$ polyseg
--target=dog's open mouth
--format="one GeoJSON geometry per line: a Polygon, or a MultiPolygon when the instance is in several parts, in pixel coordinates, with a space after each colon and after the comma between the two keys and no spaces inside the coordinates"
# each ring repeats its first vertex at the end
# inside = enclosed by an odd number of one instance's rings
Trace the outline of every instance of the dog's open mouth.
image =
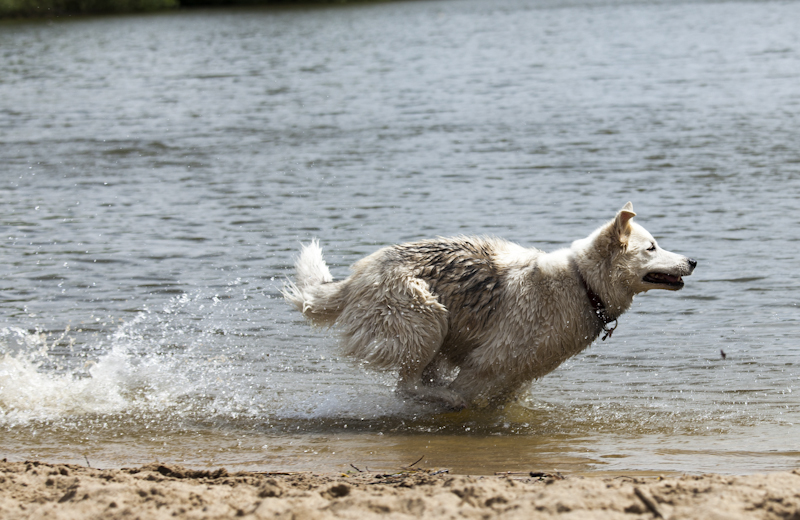
{"type": "Polygon", "coordinates": [[[652,272],[644,276],[643,280],[644,282],[656,284],[678,289],[684,287],[684,282],[680,275],[672,275],[664,273],[652,272]]]}

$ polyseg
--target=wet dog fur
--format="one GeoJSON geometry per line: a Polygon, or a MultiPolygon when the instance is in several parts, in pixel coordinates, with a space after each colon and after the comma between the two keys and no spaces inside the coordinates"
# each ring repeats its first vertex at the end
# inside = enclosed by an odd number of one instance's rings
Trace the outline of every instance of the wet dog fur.
{"type": "Polygon", "coordinates": [[[692,274],[696,261],[660,248],[651,234],[632,220],[635,215],[630,201],[608,222],[586,238],[573,242],[571,247],[548,253],[491,237],[440,238],[386,247],[353,264],[350,277],[334,282],[316,240],[303,247],[296,264],[296,281],[285,286],[282,294],[314,325],[333,326],[340,330],[343,352],[373,368],[399,370],[398,392],[406,397],[440,404],[455,410],[475,404],[503,403],[527,383],[546,374],[589,346],[608,326],[629,308],[636,294],[653,289],[680,290],[683,286],[682,277],[692,274]]]}

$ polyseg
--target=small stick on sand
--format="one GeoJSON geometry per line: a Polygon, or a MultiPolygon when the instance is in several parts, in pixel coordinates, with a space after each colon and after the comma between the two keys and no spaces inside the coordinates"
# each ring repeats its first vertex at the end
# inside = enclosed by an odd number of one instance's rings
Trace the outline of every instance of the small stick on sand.
{"type": "Polygon", "coordinates": [[[659,510],[654,500],[644,491],[638,487],[634,487],[634,492],[636,495],[654,515],[657,518],[665,518],[659,510]]]}
{"type": "Polygon", "coordinates": [[[424,456],[425,455],[421,456],[421,457],[411,464],[406,467],[410,468],[412,467],[421,461],[423,460],[424,456]]]}

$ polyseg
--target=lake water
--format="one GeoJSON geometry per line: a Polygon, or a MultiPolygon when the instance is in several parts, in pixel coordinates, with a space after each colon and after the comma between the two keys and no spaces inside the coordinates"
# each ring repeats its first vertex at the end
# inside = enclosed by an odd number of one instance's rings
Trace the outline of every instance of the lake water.
{"type": "Polygon", "coordinates": [[[423,457],[419,465],[473,473],[501,471],[746,473],[797,467],[800,462],[800,53],[800,1],[690,2],[571,0],[404,2],[309,8],[188,11],[149,15],[0,23],[0,310],[0,457],[123,466],[158,461],[257,470],[395,469],[423,457]],[[374,374],[339,356],[333,331],[311,328],[279,296],[300,243],[319,236],[335,277],[346,277],[348,264],[384,245],[440,235],[491,234],[547,250],[568,246],[610,218],[629,200],[663,247],[698,259],[698,267],[681,292],[656,291],[638,297],[610,340],[599,342],[540,381],[504,411],[445,413],[395,397],[393,374],[374,374]]]}

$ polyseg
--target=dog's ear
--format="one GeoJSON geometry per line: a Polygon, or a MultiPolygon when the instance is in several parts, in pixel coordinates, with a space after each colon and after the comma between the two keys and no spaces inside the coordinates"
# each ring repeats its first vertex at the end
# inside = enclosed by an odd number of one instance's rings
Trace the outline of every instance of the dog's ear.
{"type": "Polygon", "coordinates": [[[626,245],[630,236],[632,229],[629,221],[637,214],[633,211],[632,202],[627,202],[623,208],[618,212],[614,221],[612,229],[615,236],[621,244],[626,245]]]}

